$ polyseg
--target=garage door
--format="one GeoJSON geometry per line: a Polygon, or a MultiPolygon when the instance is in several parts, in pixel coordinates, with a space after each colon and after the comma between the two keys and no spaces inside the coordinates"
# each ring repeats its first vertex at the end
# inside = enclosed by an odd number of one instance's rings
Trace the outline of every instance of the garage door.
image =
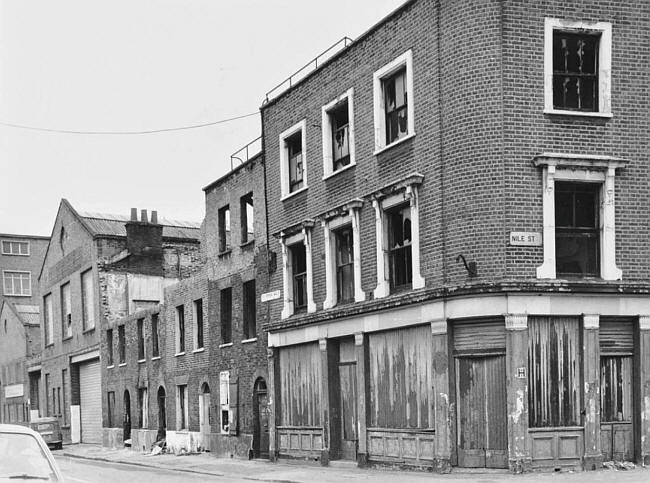
{"type": "Polygon", "coordinates": [[[100,363],[97,361],[88,363],[80,364],[79,368],[80,388],[80,394],[81,436],[81,442],[86,443],[101,443],[101,418],[102,420],[101,400],[100,363]]]}

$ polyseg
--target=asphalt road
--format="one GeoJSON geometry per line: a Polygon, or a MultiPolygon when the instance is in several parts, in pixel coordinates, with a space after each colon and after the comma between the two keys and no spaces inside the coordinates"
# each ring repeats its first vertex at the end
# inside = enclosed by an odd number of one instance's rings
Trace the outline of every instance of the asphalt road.
{"type": "Polygon", "coordinates": [[[211,476],[159,469],[140,467],[132,465],[85,460],[56,455],[56,459],[67,483],[117,483],[121,482],[136,483],[169,483],[217,481],[225,483],[243,480],[216,476],[211,476]]]}

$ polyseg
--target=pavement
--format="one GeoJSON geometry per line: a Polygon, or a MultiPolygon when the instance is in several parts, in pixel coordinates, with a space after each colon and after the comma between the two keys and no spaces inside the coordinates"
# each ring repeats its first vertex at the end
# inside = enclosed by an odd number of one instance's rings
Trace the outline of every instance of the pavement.
{"type": "Polygon", "coordinates": [[[64,445],[63,450],[53,452],[57,458],[65,457],[111,463],[116,463],[210,476],[237,481],[253,481],[294,483],[330,483],[348,481],[383,483],[393,483],[397,480],[401,483],[421,483],[435,481],[455,481],[485,483],[500,481],[510,481],[568,483],[592,483],[616,481],[617,483],[634,482],[650,483],[650,469],[639,467],[627,470],[604,469],[599,471],[550,473],[529,473],[522,475],[513,475],[505,470],[482,470],[460,471],[456,469],[450,474],[444,475],[422,472],[376,468],[360,469],[353,463],[334,462],[328,467],[302,461],[284,460],[273,463],[267,460],[250,460],[218,458],[207,453],[181,455],[161,454],[153,456],[126,449],[111,449],[89,444],[64,445]]]}

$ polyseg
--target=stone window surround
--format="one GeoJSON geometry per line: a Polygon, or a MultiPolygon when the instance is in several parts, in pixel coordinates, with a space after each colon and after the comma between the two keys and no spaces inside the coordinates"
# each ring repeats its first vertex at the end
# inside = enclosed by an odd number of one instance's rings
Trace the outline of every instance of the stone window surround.
{"type": "Polygon", "coordinates": [[[316,305],[314,301],[313,288],[312,245],[311,241],[314,222],[310,220],[302,223],[300,232],[289,235],[281,231],[279,238],[282,252],[283,282],[283,309],[281,315],[281,319],[285,319],[294,314],[293,291],[293,282],[291,262],[289,250],[290,246],[301,242],[305,244],[306,260],[307,309],[308,314],[316,311],[316,305]]]}
{"type": "Polygon", "coordinates": [[[373,73],[373,107],[374,115],[375,147],[374,155],[376,155],[385,150],[415,136],[414,123],[413,69],[412,56],[412,50],[407,51],[373,73]],[[405,66],[406,68],[407,115],[407,135],[386,146],[386,134],[385,117],[383,80],[390,76],[405,66]]]}
{"type": "Polygon", "coordinates": [[[608,22],[599,22],[591,23],[580,21],[573,21],[546,17],[544,27],[544,98],[545,102],[544,109],[544,114],[556,114],[576,116],[599,117],[611,118],[611,61],[612,39],[612,24],[608,22]],[[588,31],[601,33],[598,52],[598,111],[589,112],[555,109],[553,105],[553,34],[556,30],[564,32],[581,32],[588,31]]]}
{"type": "Polygon", "coordinates": [[[543,153],[534,158],[534,165],[542,168],[543,186],[543,241],[544,261],[542,265],[537,268],[537,279],[556,279],[555,238],[555,181],[591,182],[601,184],[599,217],[600,231],[599,245],[601,278],[605,280],[622,280],[622,271],[616,267],[615,233],[615,171],[626,166],[627,162],[621,159],[602,155],[581,155],[557,153],[543,153]]]}
{"type": "Polygon", "coordinates": [[[419,198],[418,189],[424,178],[422,175],[415,173],[402,180],[392,184],[371,195],[372,203],[375,210],[376,240],[377,286],[374,291],[374,298],[381,298],[390,295],[390,279],[387,243],[387,223],[385,211],[406,202],[409,204],[411,213],[411,233],[412,239],[411,243],[412,269],[412,290],[425,287],[425,279],[421,276],[420,267],[419,207],[419,198]]]}
{"type": "Polygon", "coordinates": [[[322,128],[323,160],[323,179],[326,179],[350,168],[356,165],[354,123],[354,112],[353,99],[354,89],[350,88],[346,92],[322,107],[322,118],[321,122],[322,128]],[[330,112],[344,101],[347,101],[348,109],[348,123],[350,160],[349,164],[342,168],[334,171],[333,166],[332,133],[332,123],[330,117],[330,112]]]}
{"type": "Polygon", "coordinates": [[[328,309],[337,305],[336,267],[336,245],[334,237],[334,231],[351,223],[353,240],[353,256],[354,292],[354,302],[360,302],[365,300],[365,293],[361,287],[360,243],[359,214],[361,208],[363,204],[362,200],[358,199],[350,202],[336,210],[325,215],[322,221],[324,232],[326,279],[326,297],[323,303],[323,309],[328,309]]]}
{"type": "Polygon", "coordinates": [[[281,180],[281,200],[283,201],[290,198],[299,193],[304,191],[308,188],[307,177],[306,135],[306,119],[304,119],[282,132],[279,136],[280,164],[281,180]],[[290,193],[289,178],[289,165],[288,150],[285,143],[286,139],[300,131],[301,132],[302,154],[303,176],[303,187],[290,193]]]}

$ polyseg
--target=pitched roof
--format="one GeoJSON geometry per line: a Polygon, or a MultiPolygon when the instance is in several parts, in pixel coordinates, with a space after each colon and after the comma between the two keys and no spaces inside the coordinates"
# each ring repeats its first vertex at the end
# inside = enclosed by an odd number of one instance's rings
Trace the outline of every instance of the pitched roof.
{"type": "MultiPolygon", "coordinates": [[[[10,302],[5,300],[4,305],[15,314],[17,318],[21,321],[23,325],[32,325],[37,326],[40,324],[40,320],[39,316],[40,312],[40,307],[36,305],[15,305],[10,302]]],[[[0,313],[1,311],[1,305],[0,307],[0,313]]]]}
{"type": "MultiPolygon", "coordinates": [[[[131,219],[128,216],[87,212],[78,212],[78,214],[86,226],[93,235],[116,236],[126,237],[126,232],[125,223],[131,219]]],[[[163,225],[163,237],[168,238],[173,238],[200,239],[200,223],[159,218],[158,220],[159,224],[163,225]]]]}

